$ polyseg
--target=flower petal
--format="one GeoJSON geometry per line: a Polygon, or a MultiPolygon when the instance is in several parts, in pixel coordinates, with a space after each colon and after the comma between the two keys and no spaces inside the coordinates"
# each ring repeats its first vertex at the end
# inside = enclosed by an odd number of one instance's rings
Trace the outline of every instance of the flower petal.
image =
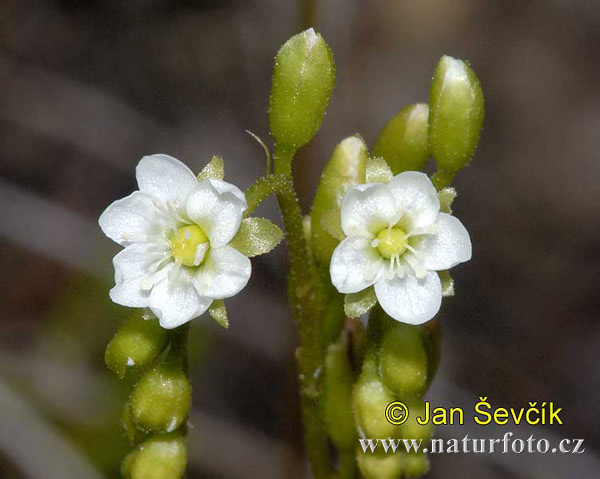
{"type": "Polygon", "coordinates": [[[130,195],[114,202],[106,208],[99,219],[99,224],[105,235],[114,241],[124,246],[137,242],[146,242],[149,236],[160,234],[169,227],[169,220],[157,209],[151,196],[140,191],[136,191],[130,195]]]}
{"type": "Polygon", "coordinates": [[[337,288],[339,292],[347,294],[356,293],[370,286],[380,278],[385,269],[386,262],[371,245],[372,240],[368,238],[357,236],[352,236],[342,241],[336,248],[333,253],[330,266],[330,274],[333,285],[337,288]]]}
{"type": "Polygon", "coordinates": [[[189,269],[185,267],[181,267],[178,273],[164,279],[153,288],[149,299],[149,306],[154,314],[159,318],[160,325],[164,328],[168,329],[172,329],[181,325],[201,315],[208,309],[212,302],[212,298],[201,297],[196,291],[193,285],[193,269],[189,269]]]}
{"type": "Polygon", "coordinates": [[[243,212],[247,207],[243,193],[235,186],[220,180],[206,180],[197,185],[190,194],[186,204],[186,211],[189,218],[200,226],[208,237],[212,248],[223,246],[229,243],[238,231],[242,220],[243,212]]]}
{"type": "Polygon", "coordinates": [[[216,299],[224,299],[234,296],[244,288],[248,282],[251,274],[251,264],[249,259],[232,247],[228,246],[223,246],[218,248],[211,248],[205,263],[199,267],[195,277],[194,285],[198,294],[216,299]]]}
{"type": "Polygon", "coordinates": [[[415,242],[415,246],[423,258],[424,266],[429,270],[433,270],[437,271],[450,269],[458,264],[470,260],[472,255],[472,248],[470,238],[466,229],[460,221],[453,216],[444,213],[440,213],[436,225],[436,232],[431,235],[423,235],[415,242]]]}
{"type": "Polygon", "coordinates": [[[379,281],[375,285],[375,291],[378,301],[385,312],[395,320],[414,325],[426,322],[433,318],[440,309],[442,298],[442,291],[441,284],[438,274],[434,272],[428,272],[425,278],[417,279],[413,274],[407,274],[402,278],[396,277],[392,279],[379,281]]]}
{"type": "Polygon", "coordinates": [[[380,183],[367,183],[354,186],[348,190],[343,199],[341,209],[341,226],[346,236],[360,236],[371,237],[397,221],[399,210],[393,195],[387,185],[380,183]]]}
{"type": "Polygon", "coordinates": [[[388,185],[392,193],[396,200],[397,205],[404,214],[403,219],[409,222],[409,227],[421,227],[431,225],[436,221],[440,208],[440,202],[435,188],[426,174],[414,171],[407,171],[401,173],[393,178],[388,185]]]}
{"type": "Polygon", "coordinates": [[[146,156],[141,159],[136,169],[136,177],[140,191],[142,191],[152,196],[165,202],[171,202],[183,206],[189,193],[198,183],[196,177],[190,169],[180,161],[170,156],[162,154],[155,154],[157,155],[146,156]]]}
{"type": "Polygon", "coordinates": [[[147,307],[151,288],[143,287],[144,278],[148,278],[155,273],[152,269],[155,265],[159,264],[165,257],[166,252],[158,250],[154,246],[144,243],[137,243],[127,247],[116,255],[113,260],[115,271],[115,280],[116,284],[110,291],[110,297],[112,301],[123,306],[134,307],[147,307]]]}

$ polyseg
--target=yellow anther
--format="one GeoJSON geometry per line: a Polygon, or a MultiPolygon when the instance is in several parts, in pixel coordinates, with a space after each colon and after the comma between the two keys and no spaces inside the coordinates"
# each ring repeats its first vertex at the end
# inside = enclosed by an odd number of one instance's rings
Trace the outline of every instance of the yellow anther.
{"type": "Polygon", "coordinates": [[[199,263],[197,256],[198,247],[204,243],[208,243],[208,238],[199,226],[195,225],[181,227],[173,234],[170,240],[172,253],[176,260],[180,261],[183,265],[192,267],[200,265],[206,256],[205,252],[199,263]]]}
{"type": "Polygon", "coordinates": [[[406,233],[401,229],[396,227],[394,228],[384,229],[377,235],[376,239],[377,241],[376,246],[379,252],[384,258],[389,259],[393,257],[402,255],[406,251],[408,244],[408,238],[406,233]]]}

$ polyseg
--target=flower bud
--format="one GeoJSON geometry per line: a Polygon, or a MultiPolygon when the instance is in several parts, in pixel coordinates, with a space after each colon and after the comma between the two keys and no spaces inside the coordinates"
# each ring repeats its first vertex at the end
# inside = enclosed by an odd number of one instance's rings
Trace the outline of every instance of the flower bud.
{"type": "Polygon", "coordinates": [[[399,431],[399,436],[404,439],[413,439],[426,441],[430,439],[433,433],[434,429],[433,425],[430,423],[422,425],[417,422],[417,417],[425,417],[425,402],[421,399],[415,399],[410,401],[405,402],[410,412],[407,420],[398,427],[399,431]]]}
{"type": "Polygon", "coordinates": [[[354,413],[360,427],[367,438],[385,438],[398,436],[399,428],[389,422],[386,418],[385,412],[388,405],[395,400],[394,398],[381,381],[377,372],[377,360],[373,353],[368,353],[365,358],[360,376],[354,387],[353,396],[353,407],[354,413]]]}
{"type": "Polygon", "coordinates": [[[141,430],[161,433],[174,431],[181,425],[188,415],[191,403],[191,385],[179,362],[170,358],[166,359],[143,374],[133,390],[129,400],[129,410],[132,422],[141,430]]]}
{"type": "Polygon", "coordinates": [[[401,109],[385,126],[379,135],[374,150],[374,155],[385,158],[394,175],[411,170],[419,171],[424,168],[429,157],[428,130],[428,105],[424,103],[418,103],[409,105],[401,109]]]}
{"type": "Polygon", "coordinates": [[[130,479],[178,479],[184,476],[187,459],[186,445],[180,433],[172,433],[171,434],[159,435],[154,436],[142,443],[124,459],[122,466],[122,473],[125,478],[130,479]]]}
{"type": "Polygon", "coordinates": [[[105,354],[106,366],[122,379],[129,369],[142,367],[155,359],[165,348],[168,338],[168,331],[162,328],[155,317],[145,319],[136,314],[121,325],[118,331],[108,345],[105,354]]]}
{"type": "Polygon", "coordinates": [[[418,477],[422,476],[428,472],[429,468],[429,460],[426,454],[422,453],[404,453],[400,454],[400,458],[402,466],[402,470],[405,477],[418,477]]]}
{"type": "Polygon", "coordinates": [[[455,172],[469,163],[475,151],[479,138],[484,116],[484,103],[483,94],[478,79],[466,62],[443,55],[436,69],[430,91],[429,136],[431,152],[439,168],[448,172],[455,172]]]}
{"type": "Polygon", "coordinates": [[[320,34],[311,28],[294,36],[283,45],[276,55],[269,110],[271,131],[278,145],[283,148],[294,151],[311,140],[320,127],[335,83],[335,67],[330,49],[320,34]]]}
{"type": "Polygon", "coordinates": [[[311,215],[311,228],[313,251],[318,262],[328,267],[332,253],[343,235],[341,228],[340,209],[343,196],[350,187],[365,182],[367,160],[369,155],[365,142],[358,134],[345,139],[337,145],[329,161],[323,171],[313,204],[311,215]]]}
{"type": "Polygon", "coordinates": [[[382,380],[388,389],[398,397],[403,398],[423,395],[427,384],[427,354],[418,327],[393,321],[386,329],[383,335],[379,356],[379,367],[382,380]]]}
{"type": "Polygon", "coordinates": [[[365,479],[399,479],[403,471],[401,458],[399,453],[384,454],[380,453],[363,452],[362,448],[359,446],[356,453],[357,464],[361,473],[365,479]]]}
{"type": "Polygon", "coordinates": [[[351,450],[356,446],[357,432],[353,417],[351,408],[352,388],[353,378],[348,356],[348,346],[346,337],[343,333],[337,341],[329,346],[326,354],[324,387],[325,391],[324,400],[324,414],[326,426],[331,440],[338,448],[351,450]]]}

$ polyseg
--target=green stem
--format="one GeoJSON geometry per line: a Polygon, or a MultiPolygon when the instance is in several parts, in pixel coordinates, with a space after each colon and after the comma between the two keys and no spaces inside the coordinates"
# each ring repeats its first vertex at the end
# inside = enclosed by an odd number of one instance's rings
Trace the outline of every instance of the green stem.
{"type": "Polygon", "coordinates": [[[299,368],[301,409],[307,455],[315,478],[320,479],[330,478],[333,474],[333,465],[330,457],[328,439],[321,409],[323,388],[322,371],[324,360],[326,343],[324,339],[322,320],[326,302],[326,292],[320,283],[314,262],[309,253],[303,230],[303,219],[298,199],[293,187],[291,166],[293,157],[293,151],[276,146],[274,158],[274,172],[287,178],[290,186],[276,192],[284,223],[288,247],[290,264],[290,273],[288,278],[289,294],[296,322],[299,330],[300,344],[296,354],[299,368]]]}

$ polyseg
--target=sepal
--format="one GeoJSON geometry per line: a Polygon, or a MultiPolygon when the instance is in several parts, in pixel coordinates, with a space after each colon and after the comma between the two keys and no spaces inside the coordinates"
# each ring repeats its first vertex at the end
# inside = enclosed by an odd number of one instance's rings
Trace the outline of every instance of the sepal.
{"type": "Polygon", "coordinates": [[[264,218],[245,218],[242,222],[238,232],[231,242],[230,245],[249,258],[267,253],[274,249],[281,241],[283,237],[283,233],[281,229],[269,220],[264,218]]]}
{"type": "Polygon", "coordinates": [[[198,181],[202,181],[206,179],[214,179],[223,180],[224,176],[224,159],[218,156],[213,156],[211,160],[201,171],[198,175],[198,181]]]}

